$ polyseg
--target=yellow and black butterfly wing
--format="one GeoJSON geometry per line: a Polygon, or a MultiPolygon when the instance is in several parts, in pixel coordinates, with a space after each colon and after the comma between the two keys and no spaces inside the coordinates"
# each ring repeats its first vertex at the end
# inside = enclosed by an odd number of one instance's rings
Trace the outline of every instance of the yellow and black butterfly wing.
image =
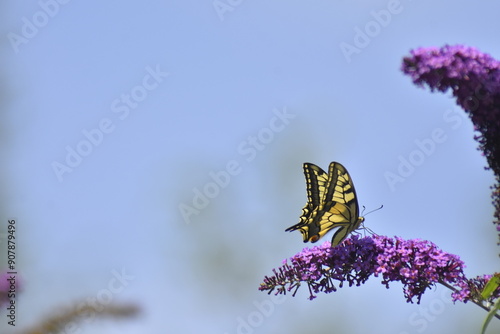
{"type": "Polygon", "coordinates": [[[299,219],[299,223],[295,224],[284,231],[294,231],[298,229],[303,233],[304,242],[309,241],[307,230],[303,228],[310,224],[310,218],[311,214],[321,203],[324,197],[326,190],[326,186],[329,178],[327,173],[322,168],[310,163],[304,163],[303,166],[306,182],[307,196],[307,202],[302,210],[302,214],[299,219]]]}
{"type": "Polygon", "coordinates": [[[313,208],[317,207],[322,203],[324,199],[327,184],[329,180],[329,176],[324,170],[317,166],[313,164],[309,163],[304,163],[303,167],[306,179],[308,199],[308,203],[305,205],[313,208]]]}
{"type": "MultiPolygon", "coordinates": [[[[342,242],[349,234],[358,228],[365,218],[359,217],[359,208],[354,186],[350,176],[344,166],[336,162],[332,162],[329,167],[328,177],[325,182],[321,184],[322,188],[315,193],[320,196],[319,205],[315,206],[305,207],[299,223],[286,230],[291,231],[299,229],[303,235],[304,242],[316,242],[328,232],[332,229],[338,227],[332,239],[332,246],[335,246],[342,242]]],[[[312,165],[320,170],[318,166],[312,165]]],[[[309,197],[311,193],[308,188],[309,197]]],[[[311,185],[314,188],[313,182],[311,185]]]]}
{"type": "Polygon", "coordinates": [[[325,206],[324,213],[318,216],[319,219],[317,223],[320,227],[319,239],[330,230],[333,228],[338,227],[331,241],[332,246],[338,245],[352,232],[359,228],[364,219],[363,217],[359,217],[359,207],[355,187],[349,174],[343,165],[336,162],[332,162],[329,167],[329,178],[326,186],[327,191],[324,195],[325,206]]]}

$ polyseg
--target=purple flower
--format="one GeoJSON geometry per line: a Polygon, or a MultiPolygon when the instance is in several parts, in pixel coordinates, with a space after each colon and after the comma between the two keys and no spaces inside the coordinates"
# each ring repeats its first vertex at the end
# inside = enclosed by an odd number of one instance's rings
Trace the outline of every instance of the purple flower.
{"type": "MultiPolygon", "coordinates": [[[[8,279],[12,276],[10,275],[5,272],[1,273],[0,274],[0,306],[1,306],[9,302],[9,297],[8,295],[11,288],[11,281],[8,279]]],[[[16,290],[17,291],[19,287],[18,281],[18,277],[16,277],[16,281],[14,282],[13,283],[16,290]]]]}
{"type": "MultiPolygon", "coordinates": [[[[458,282],[458,288],[452,294],[453,301],[460,301],[465,303],[469,301],[477,302],[478,301],[482,301],[481,293],[487,283],[493,275],[483,275],[478,277],[458,282]]],[[[486,302],[492,303],[500,297],[500,288],[497,288],[492,295],[486,302]]]]}
{"type": "Polygon", "coordinates": [[[457,102],[469,115],[476,131],[481,133],[474,138],[480,143],[479,148],[483,151],[490,167],[496,175],[497,184],[492,187],[492,198],[496,209],[495,216],[495,224],[500,227],[500,80],[500,62],[474,48],[460,45],[451,46],[447,45],[441,48],[421,48],[411,51],[411,56],[403,58],[402,70],[405,74],[410,75],[415,84],[422,87],[426,84],[433,90],[444,92],[450,88],[457,102]]]}
{"type": "Polygon", "coordinates": [[[271,292],[276,290],[276,294],[284,294],[293,290],[293,297],[303,281],[308,285],[311,300],[315,298],[318,292],[332,293],[345,284],[360,286],[372,275],[376,277],[381,276],[383,284],[388,288],[391,281],[400,281],[403,285],[403,291],[407,302],[412,302],[415,297],[418,304],[424,292],[436,283],[445,283],[455,285],[465,280],[463,269],[464,265],[458,256],[444,252],[428,241],[418,240],[404,240],[398,237],[392,238],[381,236],[376,236],[361,238],[354,236],[339,246],[332,248],[329,241],[319,246],[304,249],[293,257],[281,267],[273,270],[274,276],[266,276],[258,290],[271,292]]]}

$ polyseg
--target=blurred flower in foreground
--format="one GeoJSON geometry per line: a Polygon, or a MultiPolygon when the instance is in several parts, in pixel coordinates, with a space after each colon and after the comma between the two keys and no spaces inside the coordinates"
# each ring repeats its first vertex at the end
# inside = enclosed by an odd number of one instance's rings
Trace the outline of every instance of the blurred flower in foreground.
{"type": "Polygon", "coordinates": [[[481,134],[474,137],[479,143],[491,169],[495,173],[497,184],[492,187],[493,191],[492,198],[496,209],[495,216],[497,229],[500,233],[500,62],[474,48],[460,45],[448,46],[440,48],[421,48],[411,51],[411,56],[403,58],[402,71],[411,77],[414,83],[419,86],[426,84],[433,90],[444,92],[450,88],[458,104],[469,114],[476,130],[481,134]]]}
{"type": "Polygon", "coordinates": [[[21,334],[43,334],[66,333],[74,333],[83,332],[83,327],[100,318],[130,318],[139,314],[140,308],[133,304],[121,304],[113,303],[105,305],[92,305],[87,302],[80,302],[73,305],[68,305],[51,316],[45,318],[37,324],[28,329],[23,330],[21,334]]]}
{"type": "MultiPolygon", "coordinates": [[[[311,300],[315,298],[318,292],[330,293],[337,290],[336,281],[339,288],[347,282],[350,286],[354,285],[358,286],[367,281],[371,275],[382,278],[382,283],[388,288],[391,281],[400,281],[403,285],[403,291],[407,302],[413,302],[414,297],[419,304],[424,291],[439,282],[453,290],[453,300],[481,302],[474,299],[478,292],[472,289],[463,272],[464,265],[458,256],[447,253],[439,249],[431,242],[417,239],[411,240],[404,240],[398,237],[392,238],[381,236],[376,236],[361,238],[354,236],[339,246],[332,248],[329,241],[319,246],[304,249],[290,259],[290,264],[285,259],[283,267],[273,270],[274,276],[266,276],[258,289],[270,293],[276,290],[275,294],[284,294],[293,290],[293,297],[303,281],[308,285],[311,300]]],[[[500,289],[497,290],[489,302],[500,296],[500,289]]]]}
{"type": "Polygon", "coordinates": [[[12,298],[14,292],[16,296],[20,286],[18,282],[20,276],[16,276],[15,280],[13,282],[10,278],[13,276],[5,272],[1,272],[0,275],[0,307],[8,303],[11,298],[12,298]],[[9,290],[10,292],[10,298],[9,295],[9,290]]]}
{"type": "MultiPolygon", "coordinates": [[[[103,305],[95,302],[95,300],[89,298],[88,300],[65,306],[64,308],[43,319],[37,324],[28,329],[24,329],[16,333],[29,334],[50,334],[83,331],[80,327],[89,323],[98,318],[129,318],[138,314],[140,310],[138,306],[134,304],[122,304],[114,303],[103,305]]],[[[11,279],[12,275],[5,272],[0,273],[0,306],[5,307],[4,305],[15,299],[13,292],[17,295],[20,287],[24,284],[19,284],[19,276],[16,276],[15,281],[11,279]]]]}

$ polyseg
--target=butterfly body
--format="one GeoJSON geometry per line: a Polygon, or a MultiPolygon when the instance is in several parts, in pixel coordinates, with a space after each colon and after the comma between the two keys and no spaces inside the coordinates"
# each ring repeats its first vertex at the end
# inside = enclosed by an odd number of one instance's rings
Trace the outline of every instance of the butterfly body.
{"type": "Polygon", "coordinates": [[[304,242],[316,242],[329,231],[334,228],[338,228],[333,237],[331,243],[333,247],[339,244],[352,232],[359,228],[365,219],[359,216],[359,207],[354,186],[349,174],[343,165],[337,162],[330,163],[328,174],[318,166],[310,163],[304,163],[304,172],[306,179],[308,200],[302,211],[299,223],[290,227],[285,231],[293,231],[298,230],[302,233],[304,242]]]}

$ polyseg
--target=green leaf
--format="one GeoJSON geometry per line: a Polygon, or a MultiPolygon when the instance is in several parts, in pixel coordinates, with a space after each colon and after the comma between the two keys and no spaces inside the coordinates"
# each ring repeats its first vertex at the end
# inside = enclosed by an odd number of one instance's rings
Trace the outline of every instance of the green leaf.
{"type": "MultiPolygon", "coordinates": [[[[486,330],[487,327],[492,318],[496,315],[497,312],[500,308],[500,298],[498,299],[497,299],[495,303],[486,317],[482,327],[481,334],[485,334],[486,330]]],[[[486,286],[485,289],[486,291],[486,286]]]]}
{"type": "Polygon", "coordinates": [[[500,284],[500,274],[495,274],[497,275],[492,276],[490,280],[488,281],[483,290],[481,293],[481,298],[482,296],[483,300],[487,300],[493,293],[498,287],[500,284]]]}

